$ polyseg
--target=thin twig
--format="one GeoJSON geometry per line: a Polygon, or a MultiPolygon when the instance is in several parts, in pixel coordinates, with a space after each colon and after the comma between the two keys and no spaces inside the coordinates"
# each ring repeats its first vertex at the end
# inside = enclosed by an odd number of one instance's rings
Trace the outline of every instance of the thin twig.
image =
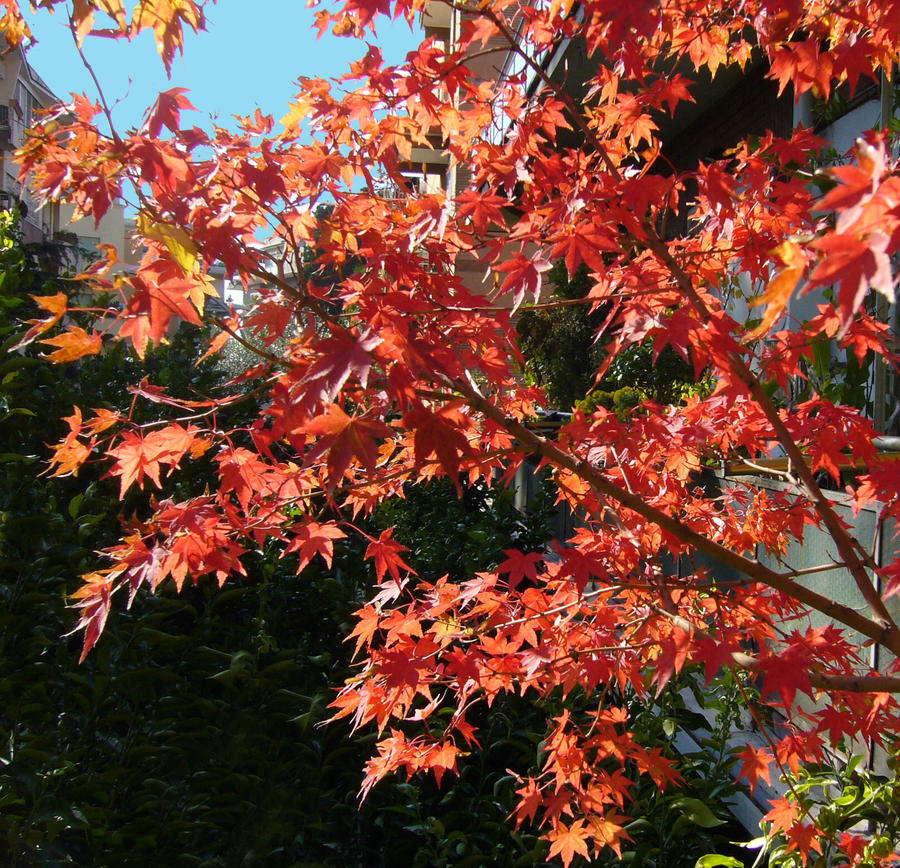
{"type": "Polygon", "coordinates": [[[107,102],[103,89],[95,72],[91,64],[88,60],[78,39],[76,26],[74,20],[73,14],[70,12],[69,23],[69,29],[71,34],[77,51],[84,65],[92,79],[96,88],[103,110],[105,116],[109,125],[111,135],[116,145],[121,147],[122,141],[115,127],[112,117],[111,111],[107,102]]]}

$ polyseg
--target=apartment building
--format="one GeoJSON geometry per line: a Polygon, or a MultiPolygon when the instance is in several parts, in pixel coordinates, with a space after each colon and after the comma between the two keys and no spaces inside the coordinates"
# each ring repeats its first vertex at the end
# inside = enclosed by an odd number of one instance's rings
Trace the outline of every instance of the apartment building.
{"type": "Polygon", "coordinates": [[[41,111],[51,108],[60,101],[27,59],[27,51],[20,46],[0,52],[0,208],[9,208],[18,205],[22,214],[21,225],[24,241],[29,244],[56,239],[71,247],[72,256],[77,259],[89,257],[99,244],[112,244],[118,249],[122,258],[127,259],[132,251],[123,205],[113,205],[97,226],[90,217],[73,221],[74,206],[54,203],[40,204],[18,180],[19,168],[14,159],[14,152],[25,140],[28,130],[36,121],[41,111]]]}

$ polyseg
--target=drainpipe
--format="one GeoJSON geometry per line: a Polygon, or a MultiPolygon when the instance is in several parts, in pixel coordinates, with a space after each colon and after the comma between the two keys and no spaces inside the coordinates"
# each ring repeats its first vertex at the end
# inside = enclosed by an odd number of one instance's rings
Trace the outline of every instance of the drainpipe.
{"type": "MultiPolygon", "coordinates": [[[[887,393],[886,389],[888,374],[887,367],[882,359],[878,359],[874,373],[875,398],[874,419],[876,430],[884,431],[887,393]]],[[[893,64],[890,69],[881,68],[880,77],[881,125],[883,131],[887,129],[893,117],[893,64]]],[[[882,529],[883,507],[879,506],[876,516],[873,545],[873,555],[877,566],[882,567],[884,555],[884,535],[882,529]]],[[[877,448],[887,451],[900,451],[900,438],[893,436],[884,436],[873,439],[877,448]]],[[[879,292],[877,296],[876,307],[877,319],[889,322],[889,303],[879,292]]],[[[873,671],[878,671],[880,663],[880,645],[875,641],[870,648],[870,665],[873,671]]],[[[871,770],[874,764],[875,738],[870,738],[868,748],[867,767],[871,770]]],[[[880,575],[876,573],[874,577],[875,591],[881,597],[882,587],[880,575]]]]}
{"type": "MultiPolygon", "coordinates": [[[[450,31],[448,41],[448,49],[453,51],[458,48],[461,31],[461,12],[455,5],[450,7],[450,31]]],[[[457,169],[455,161],[451,160],[445,178],[445,188],[449,199],[455,206],[455,198],[458,192],[457,187],[457,169]]],[[[455,107],[458,108],[458,92],[454,99],[455,107]]]]}
{"type": "MultiPolygon", "coordinates": [[[[886,419],[886,406],[888,373],[885,363],[879,359],[875,365],[874,376],[874,425],[877,431],[884,432],[886,419]]],[[[893,114],[893,89],[889,70],[882,68],[880,75],[881,125],[883,130],[887,129],[893,114]]],[[[888,301],[879,292],[876,296],[876,317],[879,321],[888,322],[890,314],[888,301]]]]}
{"type": "MultiPolygon", "coordinates": [[[[877,568],[883,565],[884,547],[882,527],[883,519],[883,505],[879,504],[876,511],[873,546],[873,555],[877,568]]],[[[873,642],[870,649],[870,666],[873,671],[878,671],[880,663],[880,648],[879,643],[873,642]]],[[[874,756],[876,745],[874,737],[870,737],[868,747],[866,762],[867,769],[872,770],[874,766],[874,756]]],[[[880,574],[876,572],[874,578],[875,591],[880,599],[882,591],[882,584],[880,574]]],[[[882,439],[898,440],[899,438],[875,438],[882,439]]]]}

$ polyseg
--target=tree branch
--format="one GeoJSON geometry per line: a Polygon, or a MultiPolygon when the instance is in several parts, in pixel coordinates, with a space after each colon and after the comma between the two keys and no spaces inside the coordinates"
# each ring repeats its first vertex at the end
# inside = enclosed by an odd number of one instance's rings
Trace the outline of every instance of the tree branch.
{"type": "Polygon", "coordinates": [[[463,395],[472,407],[499,424],[516,437],[524,446],[577,475],[594,487],[597,491],[630,509],[692,547],[760,582],[837,621],[886,647],[894,653],[900,655],[900,631],[886,630],[883,624],[866,617],[855,610],[798,583],[764,565],[755,559],[737,553],[707,538],[677,519],[659,510],[608,480],[598,469],[586,461],[577,458],[545,438],[532,432],[524,425],[506,417],[498,408],[464,382],[458,381],[451,385],[463,395]]]}

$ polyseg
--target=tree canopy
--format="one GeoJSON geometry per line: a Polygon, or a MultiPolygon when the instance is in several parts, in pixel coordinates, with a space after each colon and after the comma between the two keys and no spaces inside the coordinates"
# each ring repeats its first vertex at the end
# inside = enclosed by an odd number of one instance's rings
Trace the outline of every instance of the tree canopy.
{"type": "MultiPolygon", "coordinates": [[[[114,600],[211,576],[219,585],[243,573],[242,559],[272,541],[308,563],[331,564],[340,541],[360,532],[381,587],[360,610],[352,636],[360,667],[336,697],[333,714],[379,732],[361,792],[393,772],[431,772],[440,783],[478,746],[480,713],[505,693],[564,698],[548,716],[542,769],[519,780],[515,825],[538,823],[561,861],[623,845],[629,794],[639,779],[664,787],[680,780],[676,764],[633,736],[626,692],[650,702],[687,665],[710,677],[732,666],[758,680],[764,746],[744,750],[741,773],[754,783],[866,743],[891,749],[898,733],[900,564],[890,537],[900,510],[900,476],[870,417],[811,376],[825,345],[831,357],[896,371],[895,338],[882,312],[895,293],[894,256],[900,247],[900,188],[890,126],[862,132],[846,162],[822,163],[823,141],[808,127],[750,135],[723,153],[677,165],[665,154],[662,129],[716,77],[760,71],[795,100],[880,81],[887,95],[900,44],[898,0],[704,0],[452,3],[460,37],[449,45],[428,38],[399,67],[384,67],[373,33],[424,11],[422,0],[350,0],[317,13],[319,28],[361,40],[361,58],[338,82],[304,77],[284,118],[246,117],[237,132],[191,125],[189,96],[178,87],[160,95],[138,130],[115,130],[102,101],[82,96],[40,121],[19,153],[23,174],[44,199],[63,198],[97,220],[121,198],[136,208],[143,258],[134,271],[115,270],[115,251],[85,272],[81,308],[94,313],[94,325],[75,325],[65,295],[35,295],[41,310],[24,342],[40,341],[53,361],[71,361],[126,340],[141,357],[178,323],[214,325],[213,354],[231,340],[251,346],[259,362],[219,392],[186,400],[143,383],[128,411],[76,407],[50,464],[57,477],[100,462],[126,496],[134,487],[152,491],[201,460],[215,462],[216,485],[158,500],[128,522],[74,595],[86,655],[99,639],[114,600]],[[524,553],[512,548],[498,567],[461,578],[418,576],[391,530],[368,532],[360,519],[409,484],[444,476],[456,489],[512,474],[536,455],[580,521],[566,544],[524,553]],[[572,302],[600,312],[607,353],[594,378],[635,345],[669,348],[715,385],[670,405],[645,400],[628,413],[579,411],[552,435],[532,423],[546,395],[522,380],[515,311],[572,302]],[[463,188],[410,190],[405,174],[419,149],[437,146],[463,188]],[[214,265],[255,290],[249,308],[218,319],[206,308],[214,265]],[[570,277],[584,264],[591,284],[582,299],[541,300],[542,276],[561,258],[570,277]],[[589,72],[576,98],[544,60],[570,40],[580,45],[589,72]],[[821,563],[798,567],[797,548],[811,532],[825,538],[821,563]],[[510,57],[501,81],[483,81],[472,73],[477,59],[510,57]],[[299,279],[310,243],[334,280],[299,279]],[[252,420],[229,426],[227,412],[253,397],[261,408],[252,420]],[[461,266],[474,261],[489,277],[487,294],[465,283],[461,266]],[[711,472],[723,465],[767,472],[773,483],[711,472]],[[875,509],[875,536],[863,534],[847,516],[875,509]],[[809,316],[794,315],[804,292],[822,299],[809,316]],[[738,276],[752,317],[732,303],[738,276]]],[[[106,0],[71,6],[74,35],[130,38],[151,27],[166,66],[182,47],[183,28],[204,28],[203,3],[106,0]]],[[[767,825],[802,862],[833,845],[853,864],[889,864],[890,854],[860,831],[830,832],[796,793],[773,803],[767,825]]],[[[7,1],[1,27],[12,44],[26,33],[16,2],[7,1]]]]}

